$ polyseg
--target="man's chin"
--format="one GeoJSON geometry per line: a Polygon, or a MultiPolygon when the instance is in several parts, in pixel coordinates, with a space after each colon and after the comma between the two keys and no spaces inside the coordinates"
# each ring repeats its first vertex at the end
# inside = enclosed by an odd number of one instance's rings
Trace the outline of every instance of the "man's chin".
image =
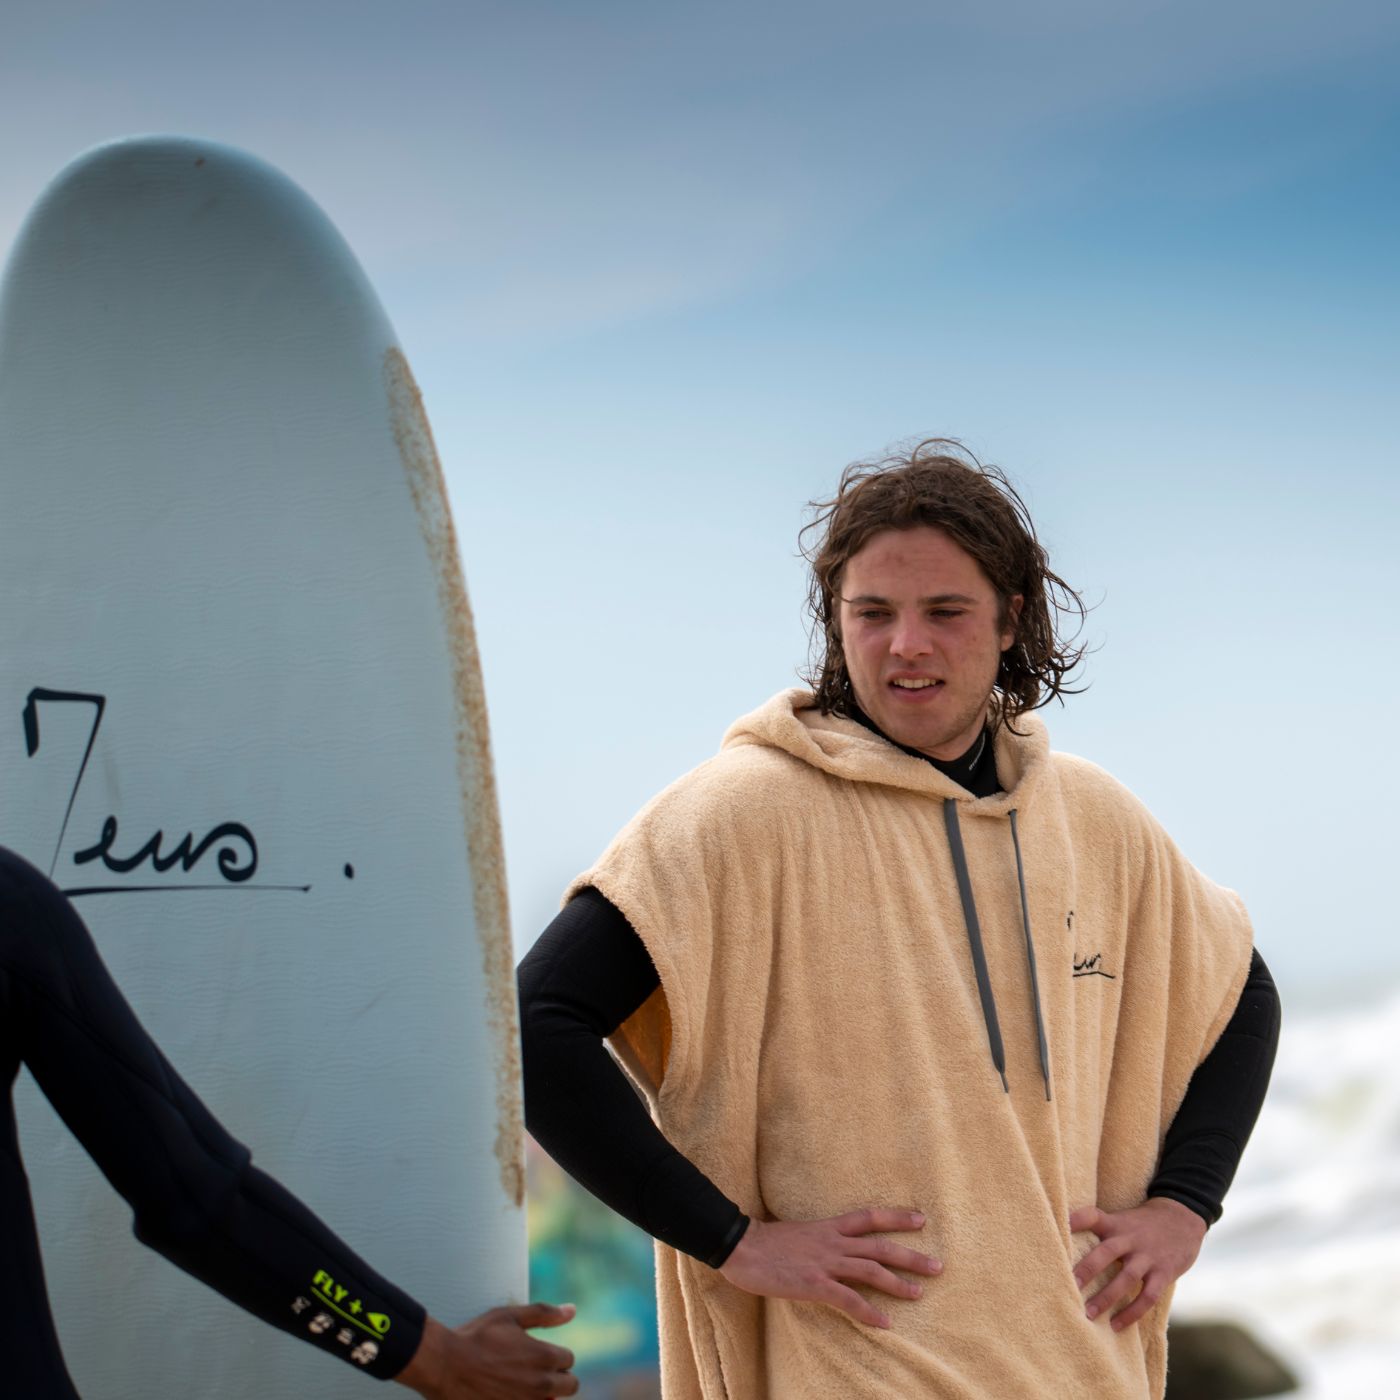
{"type": "MultiPolygon", "coordinates": [[[[957,746],[957,734],[949,735],[944,728],[932,729],[917,726],[881,723],[880,727],[887,737],[903,747],[916,750],[925,755],[942,759],[950,744],[957,746]]],[[[954,757],[961,753],[960,749],[954,757]]]]}
{"type": "Polygon", "coordinates": [[[976,740],[978,728],[976,716],[967,717],[955,726],[929,723],[923,724],[911,723],[908,716],[886,714],[871,715],[885,736],[903,747],[916,750],[927,757],[946,762],[960,758],[976,740]]]}

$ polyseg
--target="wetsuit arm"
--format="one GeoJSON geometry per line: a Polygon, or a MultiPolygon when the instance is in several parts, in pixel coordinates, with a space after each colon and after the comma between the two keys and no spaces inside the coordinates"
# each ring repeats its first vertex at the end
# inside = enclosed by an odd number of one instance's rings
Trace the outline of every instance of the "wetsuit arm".
{"type": "Polygon", "coordinates": [[[1264,1101],[1277,1048],[1280,1023],[1280,1004],[1275,984],[1256,949],[1240,1000],[1219,1040],[1194,1073],[1180,1107],[1168,1131],[1156,1174],[1146,1194],[1174,1199],[1199,1214],[1210,1225],[1220,1218],[1223,1202],[1264,1101]]]}
{"type": "MultiPolygon", "coordinates": [[[[392,1378],[410,1361],[421,1339],[424,1309],[372,1269],[296,1198],[251,1164],[249,1150],[232,1137],[177,1074],[137,1020],[108,973],[73,906],[41,874],[8,852],[0,854],[0,1028],[6,1060],[27,1064],[41,1089],[110,1182],[133,1208],[136,1237],[256,1316],[380,1378],[392,1378]]],[[[43,1289],[41,1279],[11,1280],[5,1286],[43,1289]]]]}
{"type": "Polygon", "coordinates": [[[621,911],[594,888],[581,891],[550,924],[521,963],[518,973],[521,1014],[526,1123],[533,1136],[565,1170],[608,1206],[656,1238],[701,1261],[719,1268],[737,1243],[749,1221],[739,1208],[665,1138],[603,1041],[655,991],[660,980],[643,943],[621,911]]]}

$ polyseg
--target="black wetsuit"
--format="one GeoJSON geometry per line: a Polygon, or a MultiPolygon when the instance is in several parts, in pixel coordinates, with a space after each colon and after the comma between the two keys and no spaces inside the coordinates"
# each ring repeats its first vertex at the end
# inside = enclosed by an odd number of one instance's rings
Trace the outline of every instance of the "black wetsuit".
{"type": "Polygon", "coordinates": [[[0,1075],[7,1090],[0,1139],[0,1393],[21,1400],[76,1400],[49,1310],[27,1178],[22,1167],[11,1090],[23,1062],[61,1117],[133,1211],[136,1237],[259,1318],[380,1378],[393,1377],[412,1359],[421,1339],[425,1310],[361,1260],[300,1202],[250,1162],[250,1151],[232,1138],[166,1061],[118,991],[72,905],[43,875],[0,847],[0,1075]]]}
{"type": "MultiPolygon", "coordinates": [[[[658,974],[639,936],[622,913],[596,889],[585,889],[551,922],[519,967],[526,1119],[531,1134],[572,1176],[617,1212],[675,1249],[717,1267],[728,1257],[749,1223],[738,1207],[665,1138],[603,1043],[659,986],[658,974]]],[[[1214,1223],[1265,1097],[1278,1039],[1280,1001],[1266,965],[1255,951],[1245,988],[1221,1038],[1194,1074],[1168,1133],[1149,1195],[1173,1198],[1214,1223]]],[[[959,760],[933,763],[976,797],[1000,792],[991,743],[979,740],[959,760]]]]}

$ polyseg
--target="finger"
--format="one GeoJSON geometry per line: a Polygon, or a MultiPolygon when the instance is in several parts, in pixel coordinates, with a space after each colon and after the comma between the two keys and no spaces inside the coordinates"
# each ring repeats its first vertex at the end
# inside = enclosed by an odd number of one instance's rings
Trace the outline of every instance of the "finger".
{"type": "Polygon", "coordinates": [[[578,1393],[580,1383],[576,1376],[562,1372],[553,1376],[549,1377],[548,1388],[544,1393],[549,1396],[562,1397],[571,1396],[578,1393]]]}
{"type": "Polygon", "coordinates": [[[878,1310],[854,1290],[830,1280],[825,1286],[813,1291],[813,1299],[833,1306],[847,1313],[858,1321],[874,1327],[887,1328],[891,1325],[888,1316],[878,1310]]]}
{"type": "Polygon", "coordinates": [[[916,1298],[922,1295],[923,1289],[921,1284],[914,1280],[902,1279],[872,1260],[849,1256],[831,1269],[833,1276],[859,1282],[897,1297],[916,1298]]]}
{"type": "Polygon", "coordinates": [[[1069,1224],[1072,1233],[1091,1231],[1101,1235],[1105,1232],[1097,1227],[1106,1222],[1106,1215],[1096,1206],[1091,1205],[1075,1210],[1070,1217],[1069,1224]]]}
{"type": "Polygon", "coordinates": [[[1114,1237],[1105,1240],[1086,1254],[1074,1268],[1074,1276],[1078,1285],[1081,1290],[1127,1251],[1127,1243],[1122,1240],[1114,1237]]]}
{"type": "Polygon", "coordinates": [[[531,1361],[551,1371],[568,1371],[575,1365],[575,1357],[572,1350],[532,1338],[531,1361]]]}
{"type": "Polygon", "coordinates": [[[1163,1290],[1161,1283],[1151,1274],[1136,1298],[1131,1303],[1112,1318],[1111,1326],[1117,1332],[1134,1325],[1152,1309],[1160,1299],[1163,1290]]]}
{"type": "Polygon", "coordinates": [[[576,1308],[574,1304],[556,1305],[535,1302],[529,1304],[510,1307],[501,1310],[511,1317],[523,1328],[533,1328],[558,1326],[568,1322],[575,1316],[576,1308]]]}
{"type": "Polygon", "coordinates": [[[887,1239],[862,1237],[854,1240],[848,1248],[849,1256],[875,1260],[890,1269],[900,1269],[923,1274],[936,1274],[942,1271],[943,1264],[936,1258],[908,1248],[887,1239]]]}
{"type": "Polygon", "coordinates": [[[865,1209],[848,1213],[835,1219],[834,1224],[839,1233],[850,1236],[863,1235],[878,1231],[904,1231],[922,1229],[926,1217],[920,1212],[905,1209],[883,1208],[865,1209]]]}
{"type": "Polygon", "coordinates": [[[1142,1280],[1142,1271],[1132,1259],[1126,1261],[1111,1281],[1089,1299],[1086,1305],[1086,1316],[1092,1319],[1108,1312],[1133,1294],[1142,1280]]]}

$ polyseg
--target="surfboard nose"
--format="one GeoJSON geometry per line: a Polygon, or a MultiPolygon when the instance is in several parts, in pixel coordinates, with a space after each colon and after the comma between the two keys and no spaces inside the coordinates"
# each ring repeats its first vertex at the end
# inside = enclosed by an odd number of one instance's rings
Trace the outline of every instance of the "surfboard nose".
{"type": "MultiPolygon", "coordinates": [[[[396,336],[354,255],[324,212],[294,182],[259,158],[216,142],[163,136],[134,138],[102,145],[72,161],[49,185],[22,227],[0,286],[0,358],[20,339],[57,375],[103,375],[129,402],[163,392],[152,377],[172,380],[172,395],[188,394],[203,412],[241,391],[243,378],[260,379],[259,394],[273,388],[261,370],[274,340],[280,351],[300,348],[335,381],[354,357],[376,362],[396,336]]],[[[315,385],[299,381],[297,390],[304,397],[315,385]]]]}

